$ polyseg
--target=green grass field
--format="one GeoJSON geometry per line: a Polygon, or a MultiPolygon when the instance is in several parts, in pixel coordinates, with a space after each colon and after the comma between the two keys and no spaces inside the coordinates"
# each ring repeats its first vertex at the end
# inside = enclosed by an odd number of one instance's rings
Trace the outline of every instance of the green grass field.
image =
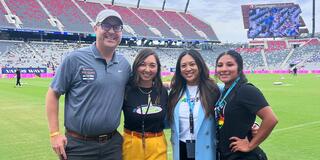
{"type": "MultiPolygon", "coordinates": [[[[296,78],[291,75],[284,75],[284,79],[281,79],[282,75],[249,75],[247,79],[261,89],[279,119],[279,122],[272,134],[262,145],[270,160],[296,160],[300,159],[307,160],[312,160],[319,159],[320,155],[319,149],[320,141],[320,75],[298,75],[296,78]],[[283,81],[283,85],[276,86],[271,83],[277,81],[283,81]]],[[[22,160],[38,160],[57,159],[51,148],[49,141],[48,130],[45,109],[45,95],[51,79],[22,79],[23,87],[14,89],[15,79],[0,79],[0,160],[22,160]]],[[[63,99],[60,100],[60,123],[62,129],[63,127],[63,99]]],[[[169,149],[169,159],[172,159],[171,149],[169,149]]],[[[166,132],[167,140],[170,137],[168,129],[166,132]]],[[[122,131],[122,126],[120,126],[118,131],[122,131]]]]}

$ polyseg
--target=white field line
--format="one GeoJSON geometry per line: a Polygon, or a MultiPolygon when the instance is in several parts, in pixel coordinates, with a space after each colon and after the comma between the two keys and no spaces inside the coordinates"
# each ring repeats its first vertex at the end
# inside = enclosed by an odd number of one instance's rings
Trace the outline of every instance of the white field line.
{"type": "Polygon", "coordinates": [[[292,129],[301,128],[312,125],[316,124],[320,124],[320,121],[313,121],[315,122],[310,122],[297,125],[292,126],[290,127],[278,129],[276,129],[273,131],[271,132],[274,133],[284,131],[292,129]]]}
{"type": "MultiPolygon", "coordinates": [[[[297,125],[296,125],[289,127],[285,128],[277,129],[271,132],[274,133],[284,131],[292,129],[300,128],[316,124],[319,124],[320,122],[320,121],[315,121],[313,122],[305,123],[297,125]]],[[[173,153],[169,152],[168,152],[169,155],[173,153]]]]}

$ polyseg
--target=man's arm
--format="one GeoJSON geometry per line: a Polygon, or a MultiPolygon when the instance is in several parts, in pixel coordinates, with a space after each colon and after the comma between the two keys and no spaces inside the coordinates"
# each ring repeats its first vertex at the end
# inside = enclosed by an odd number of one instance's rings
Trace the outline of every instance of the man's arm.
{"type": "Polygon", "coordinates": [[[53,90],[53,89],[49,87],[46,98],[46,109],[48,121],[50,136],[50,141],[53,149],[60,158],[67,159],[67,157],[65,151],[65,145],[67,144],[67,140],[65,136],[62,134],[60,134],[59,127],[59,101],[60,95],[53,90]]]}

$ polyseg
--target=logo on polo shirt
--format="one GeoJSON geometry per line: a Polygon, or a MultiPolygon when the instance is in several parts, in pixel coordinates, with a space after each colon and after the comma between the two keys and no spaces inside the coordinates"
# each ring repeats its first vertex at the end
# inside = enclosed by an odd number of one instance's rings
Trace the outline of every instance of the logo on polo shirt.
{"type": "Polygon", "coordinates": [[[96,78],[96,73],[95,69],[88,67],[84,67],[80,69],[81,80],[82,79],[84,81],[94,81],[96,78]]]}

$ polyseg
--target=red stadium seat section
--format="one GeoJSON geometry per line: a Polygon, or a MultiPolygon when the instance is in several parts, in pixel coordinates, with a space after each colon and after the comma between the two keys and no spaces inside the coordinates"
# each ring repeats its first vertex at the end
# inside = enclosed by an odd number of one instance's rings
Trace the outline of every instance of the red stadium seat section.
{"type": "MultiPolygon", "coordinates": [[[[78,2],[78,4],[86,13],[94,22],[95,20],[95,19],[97,15],[100,11],[105,9],[106,7],[99,3],[93,3],[80,1],[76,1],[77,4],[78,2]]],[[[128,37],[133,36],[133,35],[129,33],[124,30],[123,31],[123,35],[124,37],[128,37]]]]}
{"type": "Polygon", "coordinates": [[[178,13],[181,15],[186,19],[194,26],[199,30],[203,31],[209,39],[217,39],[217,37],[215,33],[211,27],[211,26],[195,17],[193,15],[184,13],[178,13]]]}
{"type": "Polygon", "coordinates": [[[44,11],[36,0],[6,0],[6,3],[8,7],[11,11],[12,13],[18,16],[22,23],[21,27],[24,29],[47,30],[53,31],[54,30],[58,30],[58,29],[52,26],[48,21],[49,17],[44,11]]]}
{"type": "Polygon", "coordinates": [[[287,48],[287,45],[285,41],[284,41],[278,40],[280,41],[267,41],[268,49],[268,51],[278,50],[282,50],[287,48]]]}
{"type": "Polygon", "coordinates": [[[126,26],[123,32],[123,36],[127,38],[140,38],[153,39],[172,40],[201,41],[219,41],[214,31],[209,24],[195,17],[190,13],[181,13],[174,11],[163,11],[155,9],[138,8],[116,5],[105,4],[93,2],[66,0],[7,0],[0,3],[0,29],[16,29],[42,31],[60,31],[74,33],[92,34],[93,30],[91,25],[98,13],[105,8],[116,10],[121,15],[126,26]],[[5,16],[10,12],[19,18],[22,24],[17,24],[9,23],[5,16]],[[61,25],[54,25],[60,23],[61,25]]]}
{"type": "Polygon", "coordinates": [[[0,4],[0,15],[1,13],[0,18],[0,27],[7,28],[12,28],[15,26],[9,23],[8,22],[5,17],[6,14],[7,16],[7,13],[2,4],[0,4]]]}
{"type": "Polygon", "coordinates": [[[92,28],[90,25],[90,21],[77,7],[71,0],[41,0],[41,1],[45,6],[52,16],[57,17],[64,26],[64,31],[73,32],[88,33],[92,33],[92,28]]]}
{"type": "Polygon", "coordinates": [[[135,8],[129,8],[134,12],[146,22],[151,26],[159,30],[163,36],[164,38],[173,39],[178,39],[180,38],[176,36],[170,31],[170,27],[156,14],[154,10],[149,9],[135,8]]]}
{"type": "Polygon", "coordinates": [[[160,37],[151,32],[150,30],[146,24],[130,10],[126,7],[122,6],[109,5],[105,5],[110,9],[112,9],[116,11],[121,15],[123,20],[125,24],[130,26],[135,32],[139,37],[160,38],[160,37]]]}
{"type": "Polygon", "coordinates": [[[173,27],[181,32],[184,38],[184,39],[188,39],[190,40],[194,39],[201,40],[205,40],[205,39],[201,37],[196,33],[194,28],[193,28],[183,19],[182,18],[177,12],[173,11],[164,11],[156,10],[157,13],[163,18],[173,27]]]}

